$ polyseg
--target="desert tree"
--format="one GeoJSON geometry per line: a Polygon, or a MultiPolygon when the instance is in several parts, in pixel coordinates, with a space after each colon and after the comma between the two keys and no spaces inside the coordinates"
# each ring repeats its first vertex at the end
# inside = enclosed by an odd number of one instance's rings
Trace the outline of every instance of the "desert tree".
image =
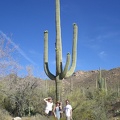
{"type": "Polygon", "coordinates": [[[6,36],[2,33],[0,33],[0,77],[2,77],[11,73],[16,73],[21,67],[20,65],[15,58],[17,51],[17,46],[13,46],[11,40],[11,39],[6,38],[6,36]]]}

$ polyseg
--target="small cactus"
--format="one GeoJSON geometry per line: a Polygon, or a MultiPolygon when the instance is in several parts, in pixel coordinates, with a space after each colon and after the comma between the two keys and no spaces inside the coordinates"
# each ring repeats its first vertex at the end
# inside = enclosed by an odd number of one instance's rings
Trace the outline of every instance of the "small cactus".
{"type": "Polygon", "coordinates": [[[96,81],[96,88],[102,91],[105,91],[107,95],[107,85],[106,78],[103,78],[101,72],[101,70],[99,70],[99,77],[96,81]]]}

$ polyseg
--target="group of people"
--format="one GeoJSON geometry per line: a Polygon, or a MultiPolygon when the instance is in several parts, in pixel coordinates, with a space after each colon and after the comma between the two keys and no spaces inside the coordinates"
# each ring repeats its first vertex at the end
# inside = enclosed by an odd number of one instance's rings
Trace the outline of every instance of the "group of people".
{"type": "Polygon", "coordinates": [[[63,112],[65,113],[66,119],[67,120],[72,120],[72,107],[69,102],[69,100],[64,101],[66,102],[66,104],[64,108],[62,107],[62,103],[58,101],[58,103],[57,101],[55,105],[54,106],[53,101],[51,97],[47,97],[49,98],[45,98],[44,100],[46,103],[45,114],[49,116],[50,116],[54,115],[56,119],[56,120],[60,120],[61,117],[63,112]]]}

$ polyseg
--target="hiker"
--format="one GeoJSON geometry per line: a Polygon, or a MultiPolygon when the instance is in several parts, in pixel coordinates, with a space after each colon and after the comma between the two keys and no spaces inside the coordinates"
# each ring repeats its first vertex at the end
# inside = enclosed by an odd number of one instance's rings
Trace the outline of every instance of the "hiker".
{"type": "Polygon", "coordinates": [[[53,109],[54,117],[55,115],[56,120],[60,120],[62,107],[60,102],[56,102],[56,103],[53,109]]]}
{"type": "Polygon", "coordinates": [[[52,116],[53,103],[52,98],[50,97],[46,98],[44,98],[44,100],[46,103],[45,114],[49,116],[52,116]]]}
{"type": "Polygon", "coordinates": [[[63,113],[62,102],[60,102],[59,105],[61,109],[60,114],[60,118],[64,117],[63,116],[63,113]]]}
{"type": "Polygon", "coordinates": [[[66,120],[72,120],[72,106],[69,104],[69,100],[66,100],[66,105],[64,109],[65,115],[66,116],[66,120]]]}

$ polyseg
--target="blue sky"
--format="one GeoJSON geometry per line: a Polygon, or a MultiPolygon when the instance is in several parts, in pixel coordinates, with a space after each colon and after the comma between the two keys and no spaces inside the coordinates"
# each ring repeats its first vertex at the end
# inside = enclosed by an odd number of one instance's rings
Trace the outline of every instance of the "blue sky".
{"type": "MultiPolygon", "coordinates": [[[[100,68],[109,70],[116,67],[120,67],[120,8],[120,0],[61,0],[61,21],[63,53],[63,63],[66,59],[66,55],[68,52],[72,53],[73,23],[77,23],[79,30],[78,35],[77,62],[76,71],[81,70],[87,71],[90,70],[95,70],[100,68]]],[[[6,39],[10,38],[13,44],[19,46],[18,51],[18,59],[20,64],[24,67],[31,64],[34,68],[34,75],[40,77],[45,77],[43,66],[43,54],[44,38],[43,34],[45,30],[49,30],[49,61],[50,71],[55,74],[55,50],[54,46],[55,42],[55,0],[0,0],[0,33],[5,35],[6,39]]],[[[21,75],[25,75],[26,71],[23,69],[18,73],[21,75]]]]}

